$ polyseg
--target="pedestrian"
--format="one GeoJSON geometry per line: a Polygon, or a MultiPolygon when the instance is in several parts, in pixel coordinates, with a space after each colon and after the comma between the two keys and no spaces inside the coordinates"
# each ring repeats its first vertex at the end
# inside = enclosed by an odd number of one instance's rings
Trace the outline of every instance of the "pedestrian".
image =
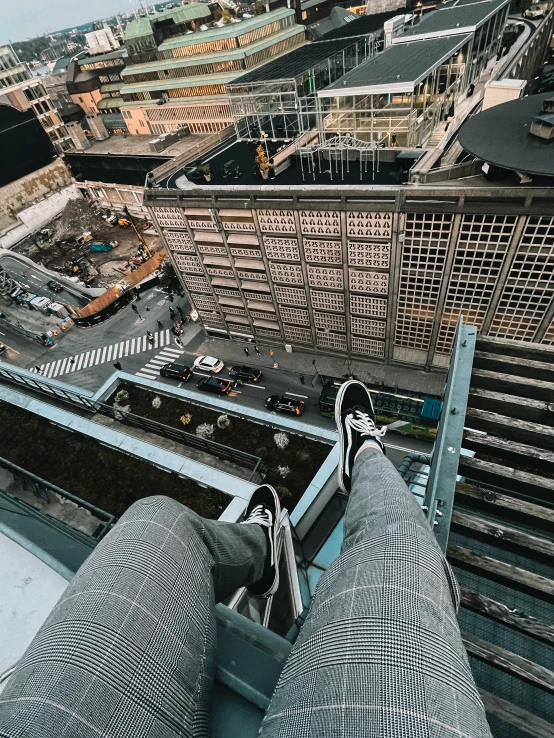
{"type": "Polygon", "coordinates": [[[170,319],[173,320],[175,320],[175,310],[174,312],[173,308],[169,308],[170,319]]]}
{"type": "Polygon", "coordinates": [[[173,335],[177,336],[178,334],[177,328],[174,326],[172,326],[171,331],[173,334],[173,335]]]}
{"type": "Polygon", "coordinates": [[[178,305],[176,306],[177,310],[180,314],[183,319],[185,316],[185,314],[182,308],[178,305]]]}
{"type": "Polygon", "coordinates": [[[175,339],[176,346],[177,345],[178,345],[182,347],[183,345],[182,341],[179,335],[177,335],[175,339]]]}
{"type": "Polygon", "coordinates": [[[151,345],[149,346],[153,346],[154,342],[154,339],[152,335],[151,335],[147,337],[148,343],[151,345]]]}
{"type": "Polygon", "coordinates": [[[163,325],[161,321],[159,320],[157,320],[157,327],[161,330],[162,330],[164,326],[163,325]]]}
{"type": "Polygon", "coordinates": [[[257,345],[255,345],[255,348],[254,346],[257,355],[260,355],[260,351],[257,345]]]}
{"type": "Polygon", "coordinates": [[[247,346],[245,346],[244,349],[244,351],[247,357],[249,356],[249,350],[247,346]]]}
{"type": "Polygon", "coordinates": [[[269,352],[270,357],[273,357],[274,353],[272,349],[270,349],[269,352]]]}
{"type": "Polygon", "coordinates": [[[40,367],[39,366],[35,366],[35,369],[36,373],[41,374],[42,374],[42,371],[40,367]]]}
{"type": "Polygon", "coordinates": [[[121,364],[118,360],[118,362],[116,362],[112,365],[119,371],[123,371],[123,369],[121,364]]]}
{"type": "Polygon", "coordinates": [[[150,340],[153,337],[152,334],[148,329],[146,333],[148,339],[150,340]]]}
{"type": "Polygon", "coordinates": [[[299,379],[300,379],[301,384],[304,385],[305,383],[305,379],[304,375],[300,375],[299,379]]]}
{"type": "Polygon", "coordinates": [[[74,358],[70,358],[69,363],[70,365],[74,365],[75,364],[75,360],[74,358]]]}

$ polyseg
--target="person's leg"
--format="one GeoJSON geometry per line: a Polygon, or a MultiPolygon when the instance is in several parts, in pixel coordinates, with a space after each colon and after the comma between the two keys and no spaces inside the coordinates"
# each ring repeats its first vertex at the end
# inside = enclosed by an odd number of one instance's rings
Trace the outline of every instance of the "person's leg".
{"type": "Polygon", "coordinates": [[[79,570],[29,647],[0,696],[0,737],[5,738],[205,738],[209,737],[209,713],[216,641],[213,605],[244,585],[260,595],[275,591],[278,579],[268,553],[273,551],[279,513],[279,502],[271,488],[264,486],[255,491],[246,513],[248,525],[205,520],[174,500],[160,496],[143,499],[132,506],[79,570]]]}
{"type": "MultiPolygon", "coordinates": [[[[390,462],[383,455],[370,401],[353,413],[347,392],[337,402],[348,405],[336,416],[342,442],[340,471],[341,485],[350,495],[344,523],[344,539],[341,554],[320,579],[307,619],[285,665],[262,726],[261,738],[428,738],[491,738],[484,710],[471,673],[456,619],[459,596],[456,581],[418,504],[390,462]]],[[[368,395],[363,386],[359,384],[355,406],[359,407],[368,395]]]]}

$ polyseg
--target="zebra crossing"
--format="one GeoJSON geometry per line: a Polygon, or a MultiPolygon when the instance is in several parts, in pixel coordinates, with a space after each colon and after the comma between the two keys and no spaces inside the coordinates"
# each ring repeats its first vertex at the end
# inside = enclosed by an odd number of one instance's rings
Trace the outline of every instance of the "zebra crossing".
{"type": "Polygon", "coordinates": [[[136,376],[149,379],[156,379],[159,375],[160,368],[166,364],[175,362],[182,353],[184,353],[184,350],[166,346],[163,350],[156,355],[139,371],[135,372],[136,376]]]}
{"type": "MultiPolygon", "coordinates": [[[[153,345],[149,343],[146,335],[128,339],[110,345],[97,348],[41,365],[40,372],[43,376],[54,378],[109,362],[113,362],[132,355],[154,349],[158,349],[170,343],[172,338],[169,328],[153,333],[153,345]]],[[[30,370],[36,372],[36,366],[30,370]]]]}

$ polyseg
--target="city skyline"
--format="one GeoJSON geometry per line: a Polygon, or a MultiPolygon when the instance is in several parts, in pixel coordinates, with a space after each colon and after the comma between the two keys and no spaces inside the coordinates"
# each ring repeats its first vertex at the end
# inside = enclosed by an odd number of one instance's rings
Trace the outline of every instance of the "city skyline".
{"type": "Polygon", "coordinates": [[[139,0],[95,0],[91,3],[85,5],[77,0],[49,0],[43,5],[38,5],[30,0],[22,0],[13,4],[6,4],[2,9],[2,25],[0,35],[0,44],[19,42],[67,28],[71,28],[122,12],[127,12],[140,5],[139,0]]]}

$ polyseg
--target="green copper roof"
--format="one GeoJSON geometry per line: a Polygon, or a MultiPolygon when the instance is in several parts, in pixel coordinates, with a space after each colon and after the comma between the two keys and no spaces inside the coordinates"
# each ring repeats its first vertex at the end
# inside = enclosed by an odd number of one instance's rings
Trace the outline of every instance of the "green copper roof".
{"type": "Polygon", "coordinates": [[[284,8],[273,11],[237,23],[233,23],[222,27],[214,27],[206,31],[186,34],[165,40],[157,49],[160,51],[181,47],[195,45],[200,43],[222,39],[233,38],[284,18],[294,15],[294,10],[284,8]]]}
{"type": "Polygon", "coordinates": [[[130,94],[155,91],[163,91],[173,89],[229,84],[243,72],[237,71],[230,73],[203,75],[167,80],[159,80],[134,84],[125,85],[121,90],[121,94],[130,94]]]}
{"type": "Polygon", "coordinates": [[[135,74],[154,72],[160,72],[165,70],[178,69],[205,64],[243,59],[288,38],[304,33],[304,27],[296,25],[288,27],[277,33],[262,39],[245,47],[191,56],[175,59],[157,61],[127,66],[120,75],[125,78],[135,74]]]}
{"type": "Polygon", "coordinates": [[[157,22],[162,20],[173,19],[174,23],[178,24],[194,20],[211,16],[208,5],[201,3],[192,3],[177,8],[165,11],[131,21],[125,28],[124,36],[125,40],[140,37],[152,35],[153,32],[152,25],[157,22]]]}

